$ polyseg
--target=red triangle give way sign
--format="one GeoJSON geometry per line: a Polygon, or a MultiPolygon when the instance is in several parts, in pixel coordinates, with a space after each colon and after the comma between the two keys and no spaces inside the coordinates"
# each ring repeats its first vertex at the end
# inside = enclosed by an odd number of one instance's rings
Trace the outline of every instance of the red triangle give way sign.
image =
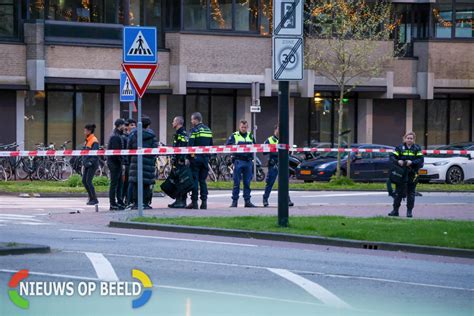
{"type": "Polygon", "coordinates": [[[142,98],[156,71],[159,65],[156,64],[123,64],[123,67],[127,75],[135,89],[139,97],[142,98]]]}

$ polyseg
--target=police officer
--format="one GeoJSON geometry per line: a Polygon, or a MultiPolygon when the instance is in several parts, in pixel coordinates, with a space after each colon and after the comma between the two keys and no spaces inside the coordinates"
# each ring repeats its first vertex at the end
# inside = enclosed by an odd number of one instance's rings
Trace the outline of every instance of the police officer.
{"type": "MultiPolygon", "coordinates": [[[[206,180],[208,175],[208,171],[209,155],[205,154],[193,155],[195,154],[189,156],[189,162],[193,176],[194,182],[194,187],[192,191],[192,197],[191,195],[192,202],[186,206],[186,209],[198,209],[198,192],[200,188],[201,202],[201,209],[207,209],[207,200],[208,192],[206,180]]],[[[213,146],[213,134],[210,128],[202,123],[202,113],[196,112],[191,115],[191,122],[193,127],[189,134],[188,146],[213,146]]]]}
{"type": "MultiPolygon", "coordinates": [[[[110,171],[110,185],[109,190],[110,210],[121,210],[125,209],[125,205],[123,205],[122,192],[123,192],[122,185],[123,187],[122,176],[122,156],[107,156],[107,165],[110,171]]],[[[115,128],[110,137],[108,142],[107,149],[114,150],[120,150],[125,149],[125,141],[123,137],[123,132],[125,125],[125,121],[120,118],[114,122],[115,128]]]]}
{"type": "MultiPolygon", "coordinates": [[[[250,185],[253,174],[253,153],[240,153],[238,154],[233,154],[232,158],[234,166],[233,175],[233,180],[232,203],[230,207],[237,207],[240,190],[240,183],[242,178],[244,188],[243,196],[245,203],[245,207],[256,207],[251,201],[251,190],[250,185]]],[[[248,122],[245,120],[241,120],[239,126],[239,131],[234,132],[226,141],[226,145],[244,145],[255,144],[255,138],[248,130],[248,122]]]]}
{"type": "Polygon", "coordinates": [[[388,215],[391,216],[399,216],[399,208],[403,198],[407,197],[407,217],[412,217],[415,200],[415,193],[417,181],[418,170],[423,167],[424,160],[422,150],[415,142],[416,136],[414,132],[407,132],[403,138],[404,143],[396,148],[389,158],[393,163],[405,168],[405,181],[401,184],[397,184],[396,186],[393,209],[388,215]]]}
{"type": "MultiPolygon", "coordinates": [[[[264,153],[264,155],[269,154],[268,169],[268,173],[267,173],[265,189],[263,197],[263,206],[267,208],[269,204],[268,201],[272,188],[278,175],[278,152],[273,152],[271,153],[264,153]]],[[[279,130],[278,125],[274,125],[274,131],[273,135],[268,138],[264,143],[267,144],[275,145],[279,143],[279,130]]],[[[294,206],[294,203],[289,198],[289,206],[294,206]]]]}
{"type": "MultiPolygon", "coordinates": [[[[188,138],[187,133],[184,127],[184,118],[181,116],[177,116],[172,120],[172,125],[176,132],[173,137],[173,147],[186,147],[188,144],[188,138]]],[[[186,207],[186,199],[187,193],[179,193],[174,203],[168,205],[168,207],[173,208],[182,208],[186,207]]],[[[173,167],[177,169],[180,168],[185,168],[185,155],[175,155],[172,160],[173,160],[173,167]]]]}
{"type": "MultiPolygon", "coordinates": [[[[124,174],[123,197],[124,202],[123,204],[127,206],[133,204],[133,200],[132,196],[133,190],[133,185],[129,184],[130,160],[130,156],[126,155],[128,156],[123,156],[123,161],[125,168],[124,174]]],[[[132,119],[127,119],[125,124],[126,128],[123,135],[124,139],[125,148],[128,148],[129,139],[132,132],[136,127],[136,121],[132,119]]]]}

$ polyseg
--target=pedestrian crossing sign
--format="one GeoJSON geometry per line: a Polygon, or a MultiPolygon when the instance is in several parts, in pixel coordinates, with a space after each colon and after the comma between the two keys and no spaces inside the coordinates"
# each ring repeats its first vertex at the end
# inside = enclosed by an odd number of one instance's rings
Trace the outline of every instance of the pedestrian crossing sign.
{"type": "Polygon", "coordinates": [[[156,27],[124,27],[123,32],[123,59],[124,63],[158,63],[157,50],[157,31],[156,27]]]}
{"type": "Polygon", "coordinates": [[[125,72],[121,72],[120,75],[120,102],[134,102],[136,97],[135,89],[134,89],[133,85],[125,72]]]}

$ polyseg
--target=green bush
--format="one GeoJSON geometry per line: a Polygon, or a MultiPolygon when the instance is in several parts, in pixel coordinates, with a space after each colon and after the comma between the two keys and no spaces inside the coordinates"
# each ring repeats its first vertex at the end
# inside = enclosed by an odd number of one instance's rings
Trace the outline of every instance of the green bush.
{"type": "Polygon", "coordinates": [[[355,184],[353,180],[347,177],[343,176],[337,177],[335,175],[331,177],[330,183],[331,185],[340,186],[352,186],[355,184]]]}
{"type": "Polygon", "coordinates": [[[66,182],[66,185],[69,187],[78,187],[82,186],[82,180],[80,175],[76,174],[70,176],[66,182]]]}
{"type": "Polygon", "coordinates": [[[104,176],[100,176],[98,177],[94,177],[93,180],[93,185],[96,186],[109,186],[110,182],[108,178],[104,176]]]}

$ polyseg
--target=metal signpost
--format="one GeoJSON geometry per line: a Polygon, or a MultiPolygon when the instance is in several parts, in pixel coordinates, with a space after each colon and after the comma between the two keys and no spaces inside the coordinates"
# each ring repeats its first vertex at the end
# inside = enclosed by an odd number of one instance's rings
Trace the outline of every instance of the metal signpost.
{"type": "MultiPolygon", "coordinates": [[[[137,149],[141,150],[143,145],[142,114],[141,100],[157,69],[158,56],[157,49],[157,32],[156,27],[124,27],[123,32],[123,67],[129,80],[135,89],[138,96],[137,140],[137,149]]],[[[137,172],[138,178],[138,191],[137,200],[139,216],[143,216],[143,155],[137,155],[138,168],[137,172]]]]}
{"type": "MultiPolygon", "coordinates": [[[[303,0],[274,0],[273,39],[273,79],[279,81],[278,101],[279,111],[279,143],[289,145],[289,81],[303,80],[303,60],[304,56],[303,51],[304,46],[303,35],[303,0]]],[[[278,157],[279,161],[278,170],[279,175],[278,180],[278,224],[284,227],[288,227],[289,209],[289,188],[288,147],[284,148],[279,147],[278,152],[278,157]]]]}
{"type": "MultiPolygon", "coordinates": [[[[257,130],[258,128],[256,122],[256,113],[260,113],[261,111],[260,100],[260,83],[258,82],[252,82],[252,103],[250,108],[250,112],[253,113],[252,123],[253,125],[252,130],[254,138],[256,139],[257,130]]],[[[257,155],[258,154],[254,153],[253,158],[254,162],[253,167],[253,175],[254,181],[257,181],[257,155]]]]}

